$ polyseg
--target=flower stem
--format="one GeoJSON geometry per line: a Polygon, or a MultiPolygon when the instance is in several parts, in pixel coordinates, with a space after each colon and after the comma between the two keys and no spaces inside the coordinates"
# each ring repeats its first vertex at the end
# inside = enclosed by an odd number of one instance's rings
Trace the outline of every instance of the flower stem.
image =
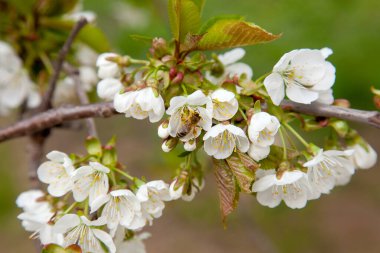
{"type": "Polygon", "coordinates": [[[74,209],[77,204],[77,202],[73,202],[64,212],[63,215],[67,214],[68,213],[72,210],[74,209]]]}
{"type": "Polygon", "coordinates": [[[261,76],[257,79],[256,78],[255,83],[262,83],[263,80],[270,74],[272,73],[270,72],[267,73],[261,76]]]}
{"type": "Polygon", "coordinates": [[[119,169],[115,168],[112,169],[117,172],[127,178],[133,181],[134,179],[134,177],[133,177],[127,173],[119,169]]]}
{"type": "Polygon", "coordinates": [[[243,110],[239,107],[238,109],[240,113],[246,122],[248,123],[248,119],[246,115],[243,110]]]}
{"type": "Polygon", "coordinates": [[[85,216],[88,216],[89,212],[89,196],[85,201],[84,212],[85,216]]]}
{"type": "Polygon", "coordinates": [[[286,160],[287,158],[287,149],[285,140],[282,129],[280,128],[279,130],[280,136],[283,146],[283,159],[286,160]]]}
{"type": "Polygon", "coordinates": [[[292,128],[288,123],[283,123],[284,126],[291,132],[292,132],[293,135],[306,147],[310,146],[309,145],[308,142],[305,141],[299,133],[292,128]]]}

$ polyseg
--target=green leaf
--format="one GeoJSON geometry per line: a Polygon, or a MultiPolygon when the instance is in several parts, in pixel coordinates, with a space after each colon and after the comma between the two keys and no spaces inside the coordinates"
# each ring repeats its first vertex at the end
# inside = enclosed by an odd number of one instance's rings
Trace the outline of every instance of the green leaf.
{"type": "Polygon", "coordinates": [[[82,252],[81,248],[77,245],[70,245],[70,246],[66,248],[62,248],[61,246],[54,244],[49,244],[43,248],[42,253],[80,253],[82,252]]]}
{"type": "Polygon", "coordinates": [[[188,0],[169,0],[169,15],[171,30],[174,38],[179,42],[183,42],[185,38],[188,33],[195,34],[198,30],[200,26],[200,21],[201,7],[204,5],[200,5],[202,1],[188,0]]]}
{"type": "Polygon", "coordinates": [[[235,152],[233,155],[226,159],[228,165],[231,169],[231,170],[237,181],[241,190],[247,193],[251,193],[251,187],[253,182],[255,178],[254,169],[253,171],[252,166],[248,167],[245,166],[242,161],[240,157],[235,152]]]}
{"type": "Polygon", "coordinates": [[[241,46],[253,45],[272,41],[280,37],[280,35],[275,35],[268,32],[255,24],[244,21],[241,17],[226,17],[222,18],[214,18],[205,24],[200,31],[199,34],[204,34],[203,38],[200,41],[197,48],[199,50],[208,50],[223,49],[241,46]]]}
{"type": "Polygon", "coordinates": [[[143,42],[149,44],[151,44],[154,38],[149,36],[134,34],[129,36],[131,37],[131,38],[136,41],[143,42]]]}
{"type": "Polygon", "coordinates": [[[215,172],[216,181],[217,183],[220,202],[220,208],[222,216],[222,219],[225,224],[226,221],[226,217],[236,209],[239,197],[239,191],[237,183],[235,178],[231,170],[228,166],[225,160],[212,159],[213,161],[215,172]]]}
{"type": "Polygon", "coordinates": [[[37,0],[8,0],[9,4],[10,4],[15,8],[21,13],[25,15],[26,14],[32,14],[32,10],[34,5],[36,1],[37,0]]]}
{"type": "Polygon", "coordinates": [[[94,50],[99,53],[105,52],[110,50],[110,45],[106,36],[101,29],[91,24],[87,24],[79,33],[77,38],[90,47],[94,50]]]}
{"type": "Polygon", "coordinates": [[[46,16],[59,16],[63,14],[67,13],[74,9],[77,5],[79,1],[80,0],[39,0],[36,6],[36,9],[38,13],[43,15],[46,16]]]}

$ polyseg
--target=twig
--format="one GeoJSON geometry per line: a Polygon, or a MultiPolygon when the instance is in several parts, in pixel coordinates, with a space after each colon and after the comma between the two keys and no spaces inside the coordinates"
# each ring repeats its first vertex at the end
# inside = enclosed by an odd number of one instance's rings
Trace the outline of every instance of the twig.
{"type": "MultiPolygon", "coordinates": [[[[0,142],[14,138],[32,134],[36,132],[54,127],[68,121],[93,117],[109,117],[118,113],[113,108],[112,103],[109,102],[105,103],[98,103],[86,105],[69,107],[63,107],[47,111],[34,116],[28,119],[25,119],[5,128],[0,129],[0,142]]],[[[309,115],[327,117],[332,117],[367,124],[380,129],[380,113],[376,111],[366,111],[326,105],[309,105],[299,104],[289,101],[284,101],[281,105],[282,109],[309,115]]]]}
{"type": "MultiPolygon", "coordinates": [[[[82,86],[81,81],[79,77],[79,70],[68,64],[67,63],[64,67],[67,73],[73,78],[75,85],[77,95],[81,104],[85,105],[90,103],[87,95],[82,86]]],[[[88,136],[98,137],[97,131],[94,119],[92,118],[86,118],[85,120],[87,128],[88,134],[88,136]]]]}
{"type": "Polygon", "coordinates": [[[67,54],[68,54],[71,46],[75,38],[81,29],[87,24],[87,20],[85,18],[81,18],[75,25],[71,31],[71,32],[65,43],[61,49],[58,55],[57,59],[54,63],[54,70],[52,75],[50,79],[49,80],[48,89],[45,94],[42,103],[40,107],[40,111],[45,111],[48,109],[52,108],[52,104],[51,103],[56,86],[60,74],[63,66],[63,64],[67,54]]]}
{"type": "Polygon", "coordinates": [[[305,114],[315,116],[317,116],[337,118],[349,121],[357,122],[367,124],[375,127],[380,129],[380,113],[377,111],[367,111],[341,107],[335,106],[326,105],[318,104],[314,104],[308,105],[296,103],[288,100],[284,100],[281,104],[281,107],[285,110],[287,110],[305,114]]]}

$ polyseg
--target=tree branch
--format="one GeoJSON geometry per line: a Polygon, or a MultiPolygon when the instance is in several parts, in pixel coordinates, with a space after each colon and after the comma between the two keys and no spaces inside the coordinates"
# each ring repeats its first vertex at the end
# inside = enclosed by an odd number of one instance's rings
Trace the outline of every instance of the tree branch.
{"type": "Polygon", "coordinates": [[[318,104],[313,104],[309,105],[296,103],[288,100],[284,100],[281,104],[282,109],[286,110],[300,113],[313,116],[317,116],[337,118],[349,121],[362,123],[373,126],[380,129],[380,113],[377,111],[367,111],[354,109],[335,106],[326,105],[318,104]]]}
{"type": "Polygon", "coordinates": [[[40,111],[45,111],[48,109],[52,108],[51,102],[53,97],[57,82],[63,66],[63,64],[67,54],[69,53],[71,46],[74,41],[75,38],[82,28],[87,24],[87,20],[85,18],[81,18],[75,25],[71,31],[71,32],[65,43],[59,52],[57,59],[54,64],[54,70],[53,74],[49,80],[48,89],[45,94],[42,103],[40,107],[40,111]]]}
{"type": "MultiPolygon", "coordinates": [[[[44,112],[27,119],[25,119],[5,128],[0,129],[0,142],[14,138],[29,135],[47,129],[54,127],[68,121],[80,119],[99,117],[102,118],[109,117],[117,114],[111,102],[99,103],[86,105],[67,107],[62,107],[44,112]]],[[[380,113],[376,111],[366,111],[326,105],[310,105],[300,104],[286,100],[281,103],[281,107],[285,110],[301,113],[314,116],[331,117],[365,124],[380,128],[380,113]]]]}
{"type": "Polygon", "coordinates": [[[31,117],[31,118],[20,121],[9,127],[0,130],[0,142],[3,141],[14,138],[33,134],[33,133],[41,131],[45,129],[52,128],[64,122],[69,121],[88,118],[101,117],[109,117],[117,113],[114,109],[112,103],[99,103],[95,104],[67,107],[62,107],[44,112],[31,117]]]}

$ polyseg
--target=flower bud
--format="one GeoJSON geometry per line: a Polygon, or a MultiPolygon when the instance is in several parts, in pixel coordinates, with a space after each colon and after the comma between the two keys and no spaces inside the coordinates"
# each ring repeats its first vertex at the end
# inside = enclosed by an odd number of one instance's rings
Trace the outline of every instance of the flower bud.
{"type": "Polygon", "coordinates": [[[167,120],[165,121],[159,126],[158,131],[158,136],[163,139],[165,139],[169,137],[169,131],[168,127],[169,125],[167,120]]]}
{"type": "Polygon", "coordinates": [[[98,74],[99,78],[103,79],[108,78],[113,78],[117,77],[120,73],[118,62],[118,60],[120,56],[114,53],[104,53],[100,55],[99,56],[97,60],[96,65],[98,68],[98,74]]]}
{"type": "Polygon", "coordinates": [[[170,138],[166,140],[165,140],[162,145],[162,150],[165,152],[169,152],[175,148],[178,142],[178,138],[170,138]]]}
{"type": "Polygon", "coordinates": [[[192,140],[190,140],[186,142],[185,141],[184,148],[185,150],[190,152],[195,150],[196,148],[196,142],[193,138],[192,140]]]}
{"type": "Polygon", "coordinates": [[[345,108],[350,108],[350,102],[348,100],[344,99],[335,99],[333,105],[345,108]]]}

